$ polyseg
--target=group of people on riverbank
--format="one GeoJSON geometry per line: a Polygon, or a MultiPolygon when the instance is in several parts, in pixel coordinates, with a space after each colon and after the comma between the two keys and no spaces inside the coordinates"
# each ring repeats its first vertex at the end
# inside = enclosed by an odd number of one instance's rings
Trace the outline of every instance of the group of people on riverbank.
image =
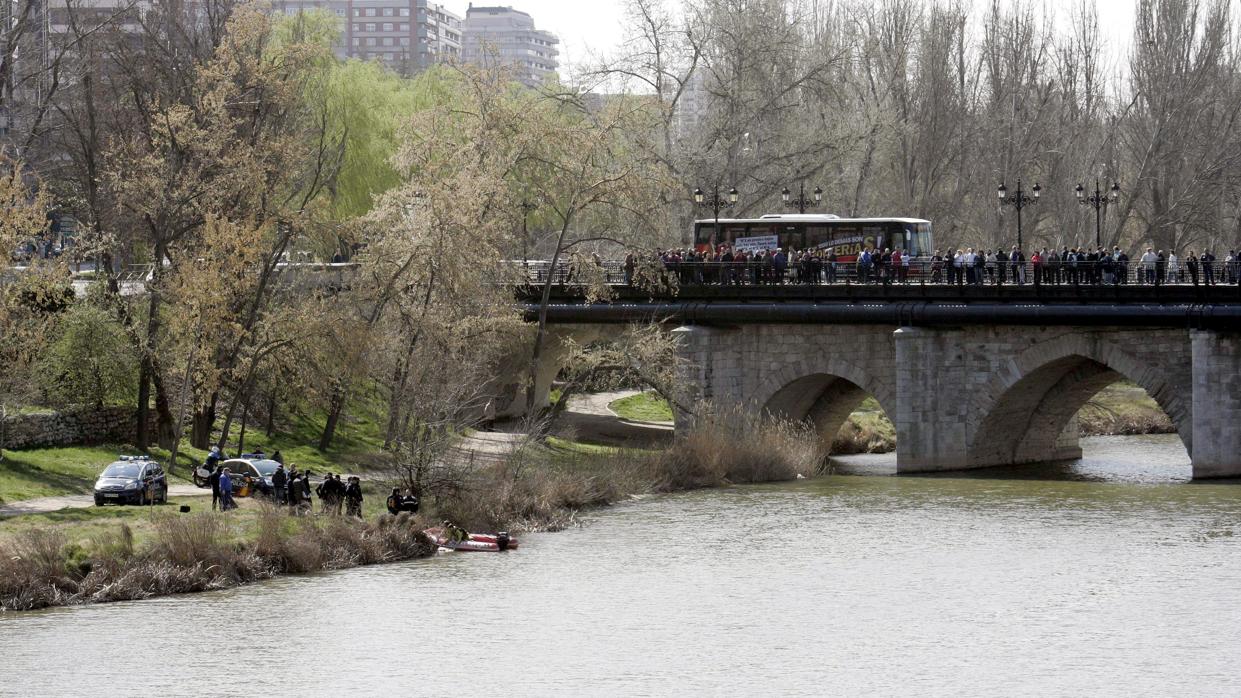
{"type": "MultiPolygon", "coordinates": [[[[1241,284],[1241,253],[1231,249],[1221,261],[1209,249],[1200,255],[1191,249],[1183,256],[1147,247],[1136,259],[1120,248],[1086,247],[1039,248],[1028,255],[1020,248],[935,250],[930,256],[915,256],[903,248],[865,249],[847,255],[838,253],[834,248],[803,250],[777,248],[748,250],[723,244],[709,250],[693,249],[656,250],[656,257],[666,280],[685,285],[758,285],[859,283],[863,284],[942,283],[961,285],[1008,284],[1090,285],[1241,284]]],[[[622,264],[625,285],[633,285],[643,263],[642,255],[629,253],[622,264]]]]}
{"type": "MultiPolygon", "coordinates": [[[[264,493],[277,505],[288,506],[292,515],[302,515],[314,511],[312,493],[320,500],[320,513],[338,516],[342,514],[362,518],[362,504],[364,499],[359,476],[350,476],[343,481],[340,474],[327,473],[318,485],[312,485],[313,471],[298,471],[296,464],[290,464],[288,471],[282,462],[271,476],[271,490],[264,493]]],[[[222,511],[238,508],[234,496],[236,475],[226,466],[216,465],[207,479],[212,491],[212,509],[222,511]]],[[[256,483],[249,483],[255,493],[260,491],[256,483]]]]}

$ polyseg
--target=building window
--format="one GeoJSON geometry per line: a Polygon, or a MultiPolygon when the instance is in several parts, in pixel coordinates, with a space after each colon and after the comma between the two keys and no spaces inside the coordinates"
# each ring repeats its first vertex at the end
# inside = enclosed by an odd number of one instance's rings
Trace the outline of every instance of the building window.
{"type": "Polygon", "coordinates": [[[410,45],[409,37],[400,37],[399,42],[400,46],[406,47],[410,45]]]}
{"type": "Polygon", "coordinates": [[[366,11],[366,16],[371,17],[377,16],[376,15],[376,9],[374,8],[367,8],[366,11]]]}
{"type": "Polygon", "coordinates": [[[359,32],[362,30],[361,27],[362,25],[358,23],[354,23],[352,26],[352,30],[355,32],[359,32]]]}
{"type": "Polygon", "coordinates": [[[404,32],[408,32],[409,30],[410,25],[407,23],[400,23],[398,26],[398,30],[404,32]]]}
{"type": "Polygon", "coordinates": [[[354,9],[354,17],[358,17],[362,16],[362,10],[360,9],[354,9]]]}
{"type": "Polygon", "coordinates": [[[368,37],[366,40],[366,45],[370,47],[376,46],[377,42],[376,38],[372,37],[368,37]]]}
{"type": "Polygon", "coordinates": [[[391,23],[383,23],[382,26],[382,30],[386,32],[390,32],[393,31],[393,24],[391,23]]]}
{"type": "Polygon", "coordinates": [[[389,7],[385,7],[382,11],[383,17],[391,17],[394,15],[393,8],[389,7]]]}
{"type": "Polygon", "coordinates": [[[346,13],[345,9],[341,8],[337,8],[335,11],[336,16],[341,17],[345,17],[346,13]]]}
{"type": "Polygon", "coordinates": [[[365,23],[365,31],[372,32],[376,31],[376,23],[365,23]]]}
{"type": "Polygon", "coordinates": [[[399,9],[399,16],[404,17],[408,17],[410,14],[409,8],[405,7],[399,9]]]}
{"type": "Polygon", "coordinates": [[[393,46],[394,44],[393,38],[389,37],[384,37],[383,40],[383,45],[386,46],[393,46]]]}
{"type": "Polygon", "coordinates": [[[360,46],[361,42],[361,38],[353,37],[352,42],[353,46],[360,46]]]}

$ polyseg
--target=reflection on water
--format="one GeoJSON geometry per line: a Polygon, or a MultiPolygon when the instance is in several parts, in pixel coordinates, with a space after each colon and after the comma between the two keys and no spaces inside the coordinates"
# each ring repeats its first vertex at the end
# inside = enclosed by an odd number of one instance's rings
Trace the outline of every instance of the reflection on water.
{"type": "Polygon", "coordinates": [[[1236,695],[1240,687],[1233,654],[1241,644],[1241,563],[1236,532],[1241,519],[1241,487],[1184,485],[1189,462],[1174,436],[1090,441],[1091,457],[1062,470],[1040,471],[1057,479],[837,476],[814,481],[646,498],[591,516],[587,526],[562,533],[526,536],[521,550],[505,555],[447,555],[426,561],[293,578],[226,592],[0,617],[0,693],[17,695],[81,692],[239,695],[313,693],[424,695],[934,694],[941,695],[1236,695]]]}

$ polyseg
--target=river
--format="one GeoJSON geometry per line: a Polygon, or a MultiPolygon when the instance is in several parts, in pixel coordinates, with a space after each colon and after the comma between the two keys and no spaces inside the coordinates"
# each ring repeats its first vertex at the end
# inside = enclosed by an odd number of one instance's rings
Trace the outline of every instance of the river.
{"type": "Polygon", "coordinates": [[[1088,439],[1089,458],[1067,466],[971,476],[895,477],[883,474],[891,460],[856,458],[849,473],[810,481],[644,498],[588,515],[582,528],[523,537],[521,550],[499,555],[446,554],[429,560],[283,579],[224,592],[0,616],[0,694],[28,696],[79,693],[153,695],[757,695],[1236,695],[1240,693],[1241,607],[1241,485],[1188,483],[1189,461],[1175,436],[1088,439]]]}

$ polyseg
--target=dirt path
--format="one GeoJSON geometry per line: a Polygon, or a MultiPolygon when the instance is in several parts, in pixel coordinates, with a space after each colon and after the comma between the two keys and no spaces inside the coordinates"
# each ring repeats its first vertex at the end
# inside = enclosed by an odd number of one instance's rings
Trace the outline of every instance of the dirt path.
{"type": "MultiPolygon", "coordinates": [[[[0,517],[6,517],[30,514],[48,513],[69,508],[88,508],[94,505],[93,495],[62,495],[64,496],[43,497],[24,500],[5,505],[0,507],[0,517]]],[[[199,488],[191,484],[175,484],[169,486],[168,497],[200,496],[205,494],[210,495],[210,490],[199,488]]]]}

